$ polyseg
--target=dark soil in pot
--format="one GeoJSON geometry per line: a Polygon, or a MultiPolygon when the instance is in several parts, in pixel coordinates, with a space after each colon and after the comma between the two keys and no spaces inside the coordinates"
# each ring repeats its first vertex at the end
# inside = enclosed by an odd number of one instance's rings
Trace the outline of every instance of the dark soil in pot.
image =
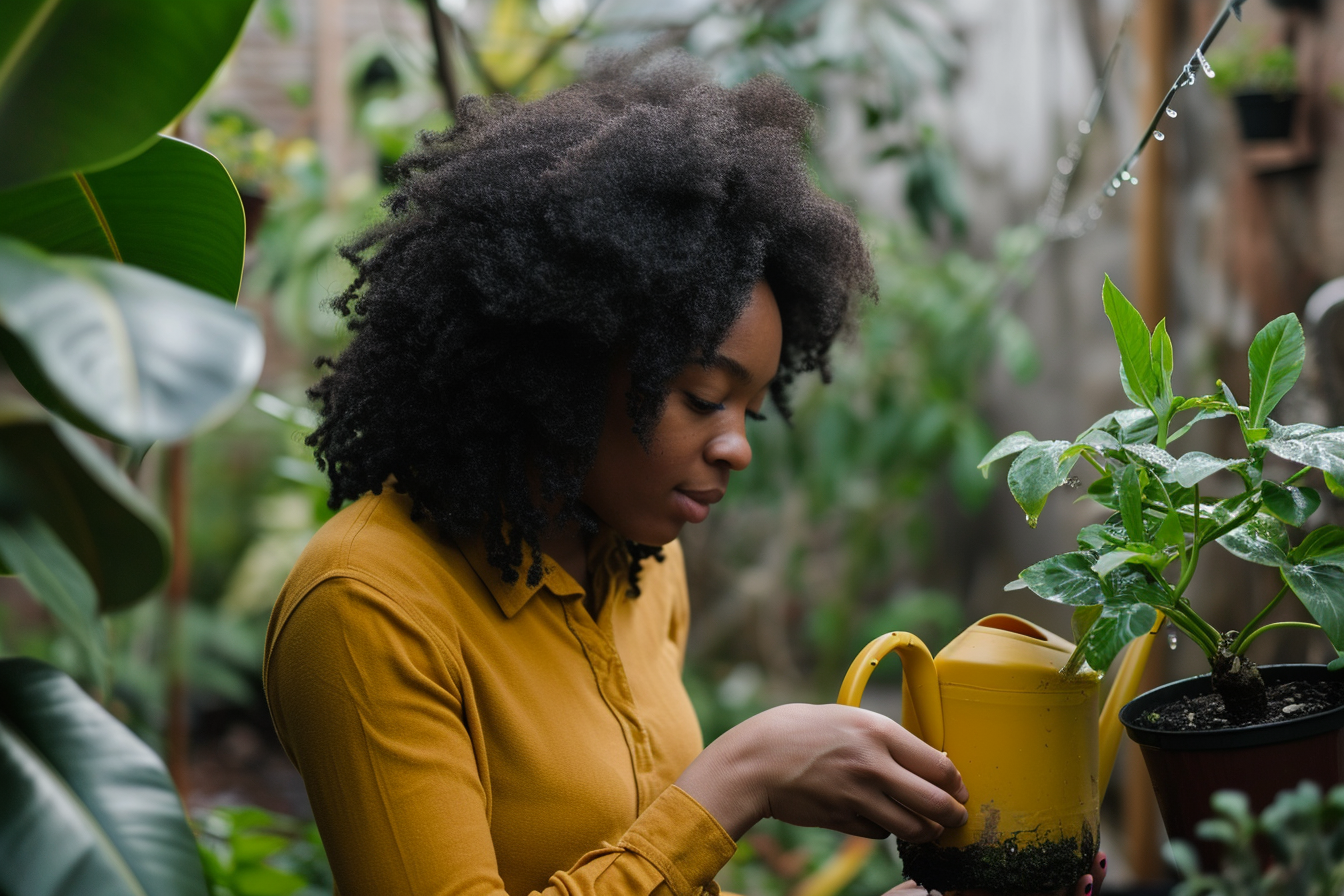
{"type": "MultiPolygon", "coordinates": [[[[1188,700],[1213,697],[1209,675],[1168,684],[1144,694],[1122,708],[1120,718],[1132,739],[1140,745],[1169,837],[1183,839],[1195,845],[1205,870],[1217,869],[1219,846],[1194,837],[1195,824],[1213,814],[1208,800],[1217,789],[1235,789],[1247,793],[1254,812],[1262,811],[1281,790],[1295,787],[1300,780],[1311,779],[1325,789],[1344,781],[1344,704],[1312,714],[1296,711],[1286,714],[1280,697],[1277,721],[1238,727],[1189,728],[1188,708],[1185,727],[1165,730],[1149,719],[1154,712],[1161,718],[1162,707],[1188,700]]],[[[1344,671],[1332,674],[1325,666],[1281,665],[1261,667],[1261,674],[1271,691],[1288,684],[1290,694],[1306,695],[1324,684],[1323,693],[1337,693],[1344,685],[1344,671]]]]}
{"type": "Polygon", "coordinates": [[[1090,871],[1097,849],[1096,836],[1085,827],[1081,836],[1057,841],[1035,842],[1020,847],[1013,839],[974,844],[963,848],[945,848],[930,844],[913,844],[902,841],[898,844],[905,875],[927,889],[943,892],[962,890],[987,890],[1003,894],[1038,894],[1061,890],[1072,891],[1079,878],[1090,871]]]}
{"type": "MultiPolygon", "coordinates": [[[[1248,724],[1258,725],[1305,717],[1344,705],[1344,682],[1288,682],[1268,688],[1268,710],[1258,718],[1250,720],[1248,724]]],[[[1141,719],[1146,726],[1163,731],[1176,731],[1221,729],[1233,727],[1228,720],[1222,697],[1215,693],[1185,696],[1148,712],[1141,719]]]]}

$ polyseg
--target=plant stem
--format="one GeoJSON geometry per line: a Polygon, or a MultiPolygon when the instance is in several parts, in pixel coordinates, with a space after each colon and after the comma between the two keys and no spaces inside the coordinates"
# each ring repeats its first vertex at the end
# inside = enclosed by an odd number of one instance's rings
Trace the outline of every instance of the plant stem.
{"type": "Polygon", "coordinates": [[[1301,469],[1288,478],[1284,480],[1282,484],[1286,486],[1302,478],[1302,477],[1314,468],[1310,466],[1306,466],[1301,469]]]}
{"type": "Polygon", "coordinates": [[[1230,652],[1236,655],[1242,653],[1249,642],[1251,633],[1255,630],[1256,625],[1274,609],[1288,591],[1289,587],[1286,582],[1276,595],[1245,627],[1241,633],[1230,646],[1230,652]]]}
{"type": "Polygon", "coordinates": [[[1261,634],[1272,629],[1285,628],[1305,628],[1321,630],[1321,626],[1317,624],[1312,623],[1289,621],[1267,624],[1255,631],[1242,643],[1242,651],[1249,647],[1250,643],[1254,640],[1261,634]]]}
{"type": "Polygon", "coordinates": [[[1091,456],[1089,452],[1083,450],[1082,455],[1100,475],[1108,475],[1109,472],[1104,464],[1100,463],[1091,456]]]}
{"type": "Polygon", "coordinates": [[[1178,601],[1175,606],[1163,610],[1176,626],[1196,643],[1207,656],[1212,658],[1217,651],[1218,636],[1216,630],[1191,610],[1188,605],[1178,601]]]}
{"type": "Polygon", "coordinates": [[[1193,489],[1194,507],[1194,514],[1192,532],[1192,540],[1188,560],[1183,553],[1181,574],[1174,591],[1175,597],[1180,600],[1193,577],[1198,562],[1200,547],[1199,529],[1200,513],[1200,496],[1197,484],[1193,489]]]}

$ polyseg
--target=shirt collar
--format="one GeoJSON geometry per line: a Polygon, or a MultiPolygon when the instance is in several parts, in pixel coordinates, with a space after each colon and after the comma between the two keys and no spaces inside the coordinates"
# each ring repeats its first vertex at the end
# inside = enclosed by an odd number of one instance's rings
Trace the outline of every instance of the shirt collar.
{"type": "MultiPolygon", "coordinates": [[[[502,571],[488,561],[483,537],[457,540],[459,547],[476,574],[485,584],[506,618],[513,618],[542,587],[561,599],[578,599],[584,596],[584,588],[566,570],[547,555],[542,555],[542,577],[536,585],[527,584],[527,574],[534,557],[532,549],[525,542],[522,547],[522,561],[518,568],[518,578],[512,583],[504,581],[502,571]]],[[[628,578],[629,556],[622,541],[611,528],[603,526],[590,544],[587,558],[596,586],[624,593],[624,589],[610,589],[612,580],[624,582],[628,578]]]]}

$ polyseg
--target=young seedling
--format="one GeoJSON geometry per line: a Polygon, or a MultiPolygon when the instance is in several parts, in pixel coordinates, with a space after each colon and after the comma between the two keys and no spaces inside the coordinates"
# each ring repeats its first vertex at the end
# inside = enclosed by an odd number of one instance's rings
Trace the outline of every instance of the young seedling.
{"type": "Polygon", "coordinates": [[[1043,598],[1073,606],[1073,634],[1078,647],[1063,671],[1074,675],[1086,664],[1104,671],[1127,642],[1151,629],[1159,610],[1204,652],[1211,665],[1214,689],[1222,696],[1233,725],[1253,719],[1267,708],[1265,686],[1254,664],[1244,654],[1263,632],[1288,626],[1321,629],[1341,656],[1330,667],[1344,667],[1344,529],[1332,524],[1317,528],[1293,544],[1288,527],[1303,527],[1322,499],[1316,490],[1297,484],[1313,469],[1322,470],[1327,488],[1344,495],[1344,429],[1305,423],[1282,425],[1268,416],[1297,380],[1305,357],[1303,329],[1292,313],[1273,320],[1258,333],[1249,349],[1249,404],[1240,405],[1228,384],[1218,380],[1216,394],[1186,399],[1172,393],[1173,346],[1163,321],[1150,333],[1138,311],[1106,277],[1102,299],[1121,355],[1120,380],[1134,407],[1107,414],[1072,441],[1039,441],[1026,431],[1007,436],[979,464],[986,477],[993,461],[1017,455],[1008,472],[1008,487],[1034,527],[1051,491],[1071,481],[1071,470],[1080,458],[1099,474],[1086,495],[1113,513],[1105,522],[1085,526],[1078,535],[1078,550],[1046,559],[1026,569],[1007,589],[1028,588],[1043,598]],[[1207,547],[1215,543],[1234,556],[1278,569],[1283,586],[1274,598],[1241,630],[1219,632],[1196,612],[1185,594],[1207,547]],[[1170,446],[1200,422],[1234,415],[1247,448],[1245,458],[1219,458],[1196,450],[1173,456],[1170,446]],[[1296,595],[1316,622],[1263,622],[1289,591],[1296,595]],[[1201,494],[1201,482],[1223,470],[1234,472],[1242,490],[1222,498],[1201,494]],[[1301,466],[1280,483],[1263,478],[1264,460],[1269,453],[1301,466]],[[1186,413],[1191,416],[1173,431],[1173,424],[1186,413]]]}

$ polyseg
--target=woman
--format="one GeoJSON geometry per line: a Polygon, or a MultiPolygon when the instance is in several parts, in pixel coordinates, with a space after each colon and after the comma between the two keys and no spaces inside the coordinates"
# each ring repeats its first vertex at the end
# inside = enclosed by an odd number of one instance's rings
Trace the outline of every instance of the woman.
{"type": "Polygon", "coordinates": [[[872,271],[853,215],[812,187],[799,148],[811,118],[807,104],[776,79],[757,79],[731,91],[716,87],[685,59],[637,68],[618,59],[585,82],[532,103],[466,98],[450,131],[429,136],[399,164],[387,220],[342,250],[359,275],[336,305],[349,317],[354,340],[309,395],[321,404],[321,424],[309,440],[332,482],[332,507],[353,500],[315,536],[285,585],[268,629],[265,680],[277,732],[304,779],[341,895],[710,893],[738,838],[764,816],[868,836],[925,841],[966,819],[966,791],[950,762],[884,717],[857,708],[796,705],[765,711],[701,750],[700,732],[680,679],[689,614],[678,531],[704,518],[751,456],[744,425],[769,402],[787,418],[787,386],[797,373],[826,369],[827,352],[859,297],[873,294],[872,271]]]}

